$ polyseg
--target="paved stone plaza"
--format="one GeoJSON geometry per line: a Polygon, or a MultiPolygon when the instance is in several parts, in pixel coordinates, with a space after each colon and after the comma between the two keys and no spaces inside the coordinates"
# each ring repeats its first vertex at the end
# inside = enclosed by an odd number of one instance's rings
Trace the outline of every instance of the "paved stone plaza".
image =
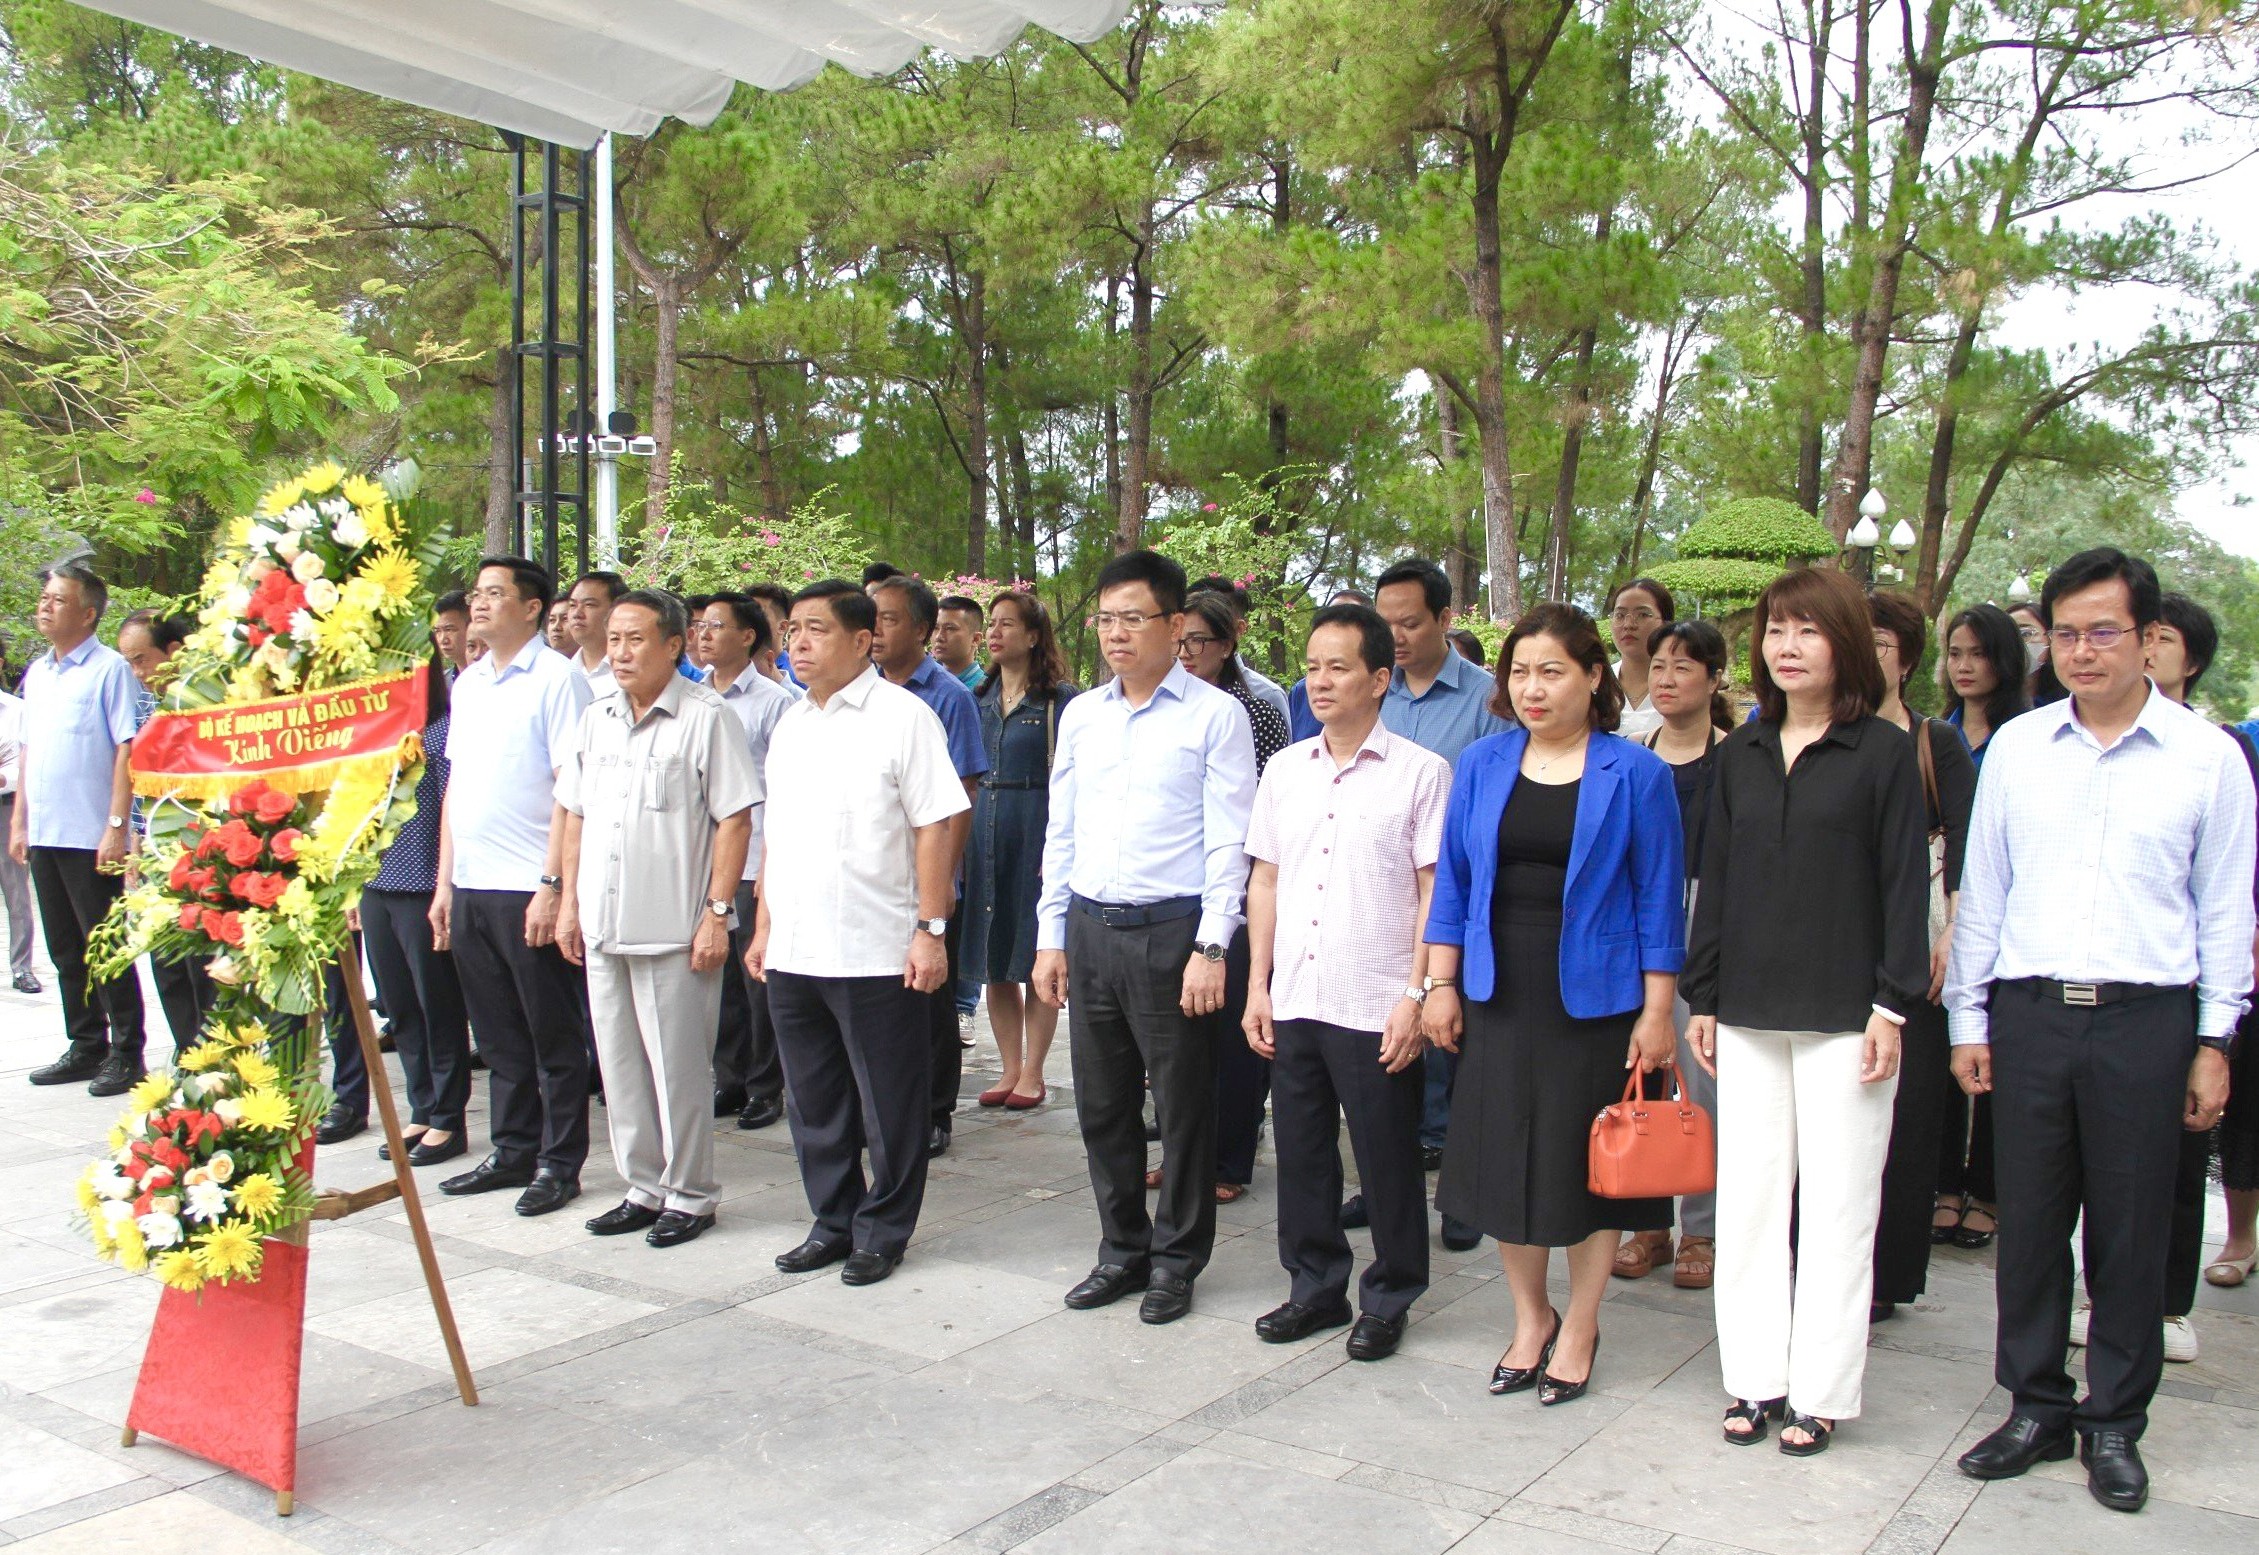
{"type": "MultiPolygon", "coordinates": [[[[676,1251],[587,1236],[580,1223],[618,1198],[600,1123],[582,1201],[549,1218],[520,1220],[507,1193],[446,1202],[422,1174],[446,1274],[484,1400],[475,1411],[457,1403],[398,1206],[313,1230],[297,1515],[277,1520],[266,1491],[148,1440],[129,1450],[117,1441],[158,1288],[96,1263],[68,1223],[69,1183],[112,1120],[116,1103],[23,1083],[61,1044],[54,993],[0,996],[0,1543],[43,1555],[162,1547],[264,1552],[857,1552],[1351,1552],[1558,1555],[1580,1552],[1950,1555],[2205,1555],[2259,1546],[2259,1289],[2205,1293],[2200,1363],[2171,1368],[2147,1443],[2156,1494],[2138,1519],[2101,1511],[2071,1463],[1979,1491],[1951,1463],[2005,1408],[1991,1384],[1989,1254],[1942,1251],[1925,1302],[1876,1332],[1865,1415],[1810,1463],[1725,1445],[1708,1295],[1612,1281],[1595,1395],[1556,1410],[1484,1392],[1510,1313],[1494,1254],[1436,1255],[1435,1280],[1398,1357],[1370,1366],[1346,1360],[1338,1331],[1289,1348],[1258,1343],[1250,1321],[1282,1298],[1267,1154],[1249,1198],[1222,1211],[1218,1247],[1189,1319],[1159,1330],[1139,1325],[1132,1302],[1088,1315],[1064,1310],[1059,1297],[1092,1263],[1096,1234],[1068,1091],[1032,1115],[960,1114],[956,1148],[936,1166],[912,1254],[891,1281],[858,1292],[828,1273],[784,1278],[770,1264],[808,1225],[786,1130],[720,1132],[725,1201],[716,1231],[676,1251]]],[[[381,1176],[374,1131],[320,1157],[324,1185],[360,1186],[381,1176]]]]}

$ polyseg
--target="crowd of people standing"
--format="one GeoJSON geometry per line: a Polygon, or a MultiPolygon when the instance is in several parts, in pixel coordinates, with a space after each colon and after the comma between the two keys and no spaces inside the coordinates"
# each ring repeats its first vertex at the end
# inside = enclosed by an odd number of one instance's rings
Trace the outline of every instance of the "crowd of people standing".
{"type": "MultiPolygon", "coordinates": [[[[419,813],[391,845],[353,923],[409,1089],[412,1165],[466,1156],[473,1069],[488,1071],[488,1152],[440,1192],[515,1191],[518,1214],[551,1214],[578,1197],[597,1098],[626,1195],[586,1229],[678,1246],[716,1225],[715,1125],[790,1126],[812,1224],[776,1267],[876,1284],[902,1261],[959,1109],[966,1001],[985,994],[1002,1074],[977,1107],[1041,1109],[1061,1012],[1100,1233],[1093,1268],[1062,1297],[1078,1311],[1133,1297],[1150,1325],[1191,1312],[1224,1205],[1249,1192],[1268,1119],[1287,1299],[1254,1324],[1267,1343],[1344,1327],[1354,1359],[1393,1354],[1429,1277],[1431,1204],[1447,1249],[1495,1239],[1515,1313],[1489,1391],[1566,1406],[1593,1384],[1610,1277],[1714,1288],[1727,1441],[1810,1457],[1861,1412],[1868,1329],[1924,1295],[1933,1246],[1998,1247],[1998,1374],[2013,1411],[1960,1465],[1986,1479],[2080,1452],[2098,1501],[2136,1511],[2148,1493],[2138,1445],[2164,1361],[2193,1357],[2196,1283],[2239,1284],[2259,1268],[2259,1059],[2247,1041],[2259,892],[2254,845],[2259,749],[2185,706],[2219,648],[2212,621],[2138,559],[2105,547],[2057,566],[2034,607],[1961,609],[1935,643],[1943,719],[1913,710],[1932,625],[1916,601],[1823,567],[1786,572],[1756,601],[1742,686],[1725,636],[1644,577],[1612,590],[1602,620],[1547,602],[1510,625],[1492,672],[1434,563],[1406,559],[1315,611],[1291,689],[1246,662],[1247,594],[1143,550],[1104,565],[1089,621],[1104,673],[1078,692],[1047,608],[1031,590],[948,598],[883,562],[862,578],[683,597],[591,571],[562,595],[539,565],[496,556],[434,605],[419,813]],[[1674,1092],[1715,1115],[1716,1190],[1677,1199],[1603,1197],[1587,1171],[1593,1116],[1625,1095],[1674,1092]],[[2217,1152],[2230,1236],[2206,1266],[2201,1229],[2217,1152]],[[2084,1300],[2075,1300],[2072,1230],[2084,1218],[2084,1300]],[[1357,1227],[1373,1249],[1352,1297],[1357,1227]],[[1344,1198],[1346,1125],[1359,1191],[1344,1198]],[[2083,1399],[2065,1364],[2087,1347],[2083,1399]]],[[[22,702],[0,702],[10,858],[37,891],[70,1043],[32,1082],[123,1092],[144,1063],[137,980],[88,985],[83,947],[136,853],[127,753],[184,625],[142,613],[101,646],[102,581],[73,565],[47,577],[22,702]]],[[[191,1042],[211,991],[193,964],[156,969],[176,1047],[191,1042]]],[[[367,1077],[342,1039],[325,1143],[366,1127],[367,1077]]]]}

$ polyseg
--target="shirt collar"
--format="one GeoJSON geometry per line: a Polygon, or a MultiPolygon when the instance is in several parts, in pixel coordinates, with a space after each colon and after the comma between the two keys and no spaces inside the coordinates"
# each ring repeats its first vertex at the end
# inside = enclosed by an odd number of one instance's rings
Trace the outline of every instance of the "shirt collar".
{"type": "MultiPolygon", "coordinates": [[[[1433,693],[1437,686],[1442,686],[1455,693],[1464,689],[1474,667],[1454,646],[1448,650],[1445,660],[1427,691],[1418,695],[1423,696],[1433,693]]],[[[1410,697],[1414,695],[1409,688],[1406,672],[1400,665],[1392,669],[1390,691],[1410,697]]]]}
{"type": "MultiPolygon", "coordinates": [[[[669,674],[666,684],[654,699],[646,714],[663,713],[671,718],[679,715],[681,703],[691,683],[679,674],[669,674]]],[[[594,705],[612,708],[615,716],[632,726],[637,721],[626,691],[614,677],[612,689],[599,696],[594,705]]]]}
{"type": "Polygon", "coordinates": [[[744,671],[727,686],[719,689],[720,694],[726,698],[743,694],[751,690],[754,682],[767,678],[762,675],[757,663],[749,660],[744,671]]]}
{"type": "Polygon", "coordinates": [[[929,654],[921,658],[918,665],[902,684],[907,688],[912,687],[924,688],[943,678],[952,679],[956,678],[929,654]]]}
{"type": "MultiPolygon", "coordinates": [[[[2145,700],[2133,723],[2119,738],[2118,744],[2138,732],[2146,734],[2153,742],[2162,745],[2166,742],[2170,718],[2180,709],[2159,691],[2152,680],[2145,677],[2145,700]]],[[[2060,721],[2050,736],[2057,739],[2069,732],[2099,749],[2106,749],[2078,718],[2075,697],[2067,696],[2055,705],[2060,721]]]]}
{"type": "MultiPolygon", "coordinates": [[[[1396,740],[1376,716],[1374,724],[1347,766],[1352,769],[1369,755],[1375,760],[1385,763],[1393,751],[1396,740]]],[[[1332,765],[1333,759],[1322,728],[1320,734],[1311,741],[1311,759],[1332,765]]]]}
{"type": "Polygon", "coordinates": [[[51,647],[48,651],[49,658],[55,665],[75,667],[85,662],[100,645],[99,639],[91,633],[67,653],[58,654],[51,647]]]}
{"type": "Polygon", "coordinates": [[[828,705],[837,705],[842,702],[853,708],[861,709],[868,701],[872,690],[882,678],[875,664],[870,664],[858,676],[833,694],[828,705]]]}
{"type": "Polygon", "coordinates": [[[491,651],[473,663],[470,669],[492,681],[498,682],[514,674],[530,670],[542,655],[554,652],[537,633],[513,658],[506,668],[498,668],[496,659],[491,651]]]}
{"type": "MultiPolygon", "coordinates": [[[[1181,662],[1173,662],[1156,689],[1155,697],[1165,693],[1181,701],[1185,699],[1188,687],[1193,678],[1183,667],[1181,662]]],[[[1120,701],[1127,701],[1118,675],[1106,682],[1097,694],[1103,698],[1120,701]]]]}
{"type": "MultiPolygon", "coordinates": [[[[1832,721],[1825,732],[1816,743],[1834,743],[1854,750],[1859,746],[1867,718],[1848,723],[1838,720],[1832,721]]],[[[1760,717],[1754,721],[1756,732],[1752,739],[1779,752],[1781,743],[1780,732],[1781,726],[1778,722],[1760,717]]]]}

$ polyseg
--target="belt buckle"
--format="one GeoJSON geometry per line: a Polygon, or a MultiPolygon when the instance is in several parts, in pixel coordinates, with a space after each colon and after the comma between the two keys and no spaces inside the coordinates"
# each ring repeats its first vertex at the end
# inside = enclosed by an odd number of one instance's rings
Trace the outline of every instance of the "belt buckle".
{"type": "Polygon", "coordinates": [[[1107,927],[1118,927],[1122,926],[1123,909],[1111,904],[1102,904],[1100,908],[1100,919],[1107,927]]]}
{"type": "Polygon", "coordinates": [[[2095,1007],[2099,1005],[2099,986],[2091,983],[2063,983],[2062,988],[2062,1001],[2066,1006],[2095,1007]]]}

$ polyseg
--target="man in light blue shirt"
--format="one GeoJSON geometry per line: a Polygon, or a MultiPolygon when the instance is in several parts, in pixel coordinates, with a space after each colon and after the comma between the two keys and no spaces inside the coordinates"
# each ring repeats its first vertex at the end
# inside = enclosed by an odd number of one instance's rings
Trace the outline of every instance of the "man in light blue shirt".
{"type": "Polygon", "coordinates": [[[1235,698],[1185,673],[1173,653],[1186,597],[1182,567],[1151,551],[1116,556],[1099,574],[1095,627],[1114,680],[1071,701],[1058,720],[1032,985],[1046,1004],[1068,1007],[1078,1110],[1102,1231],[1098,1265],[1065,1297],[1069,1307],[1088,1310],[1142,1289],[1141,1320],[1165,1324],[1191,1311],[1191,1285],[1211,1256],[1215,1229],[1217,1047],[1234,1034],[1217,1026],[1226,998],[1225,950],[1242,925],[1249,864],[1243,849],[1257,783],[1250,723],[1235,698]],[[1147,1211],[1142,1104],[1148,1079],[1163,1135],[1159,1215],[1147,1211]]]}
{"type": "MultiPolygon", "coordinates": [[[[1461,752],[1478,739],[1505,731],[1509,725],[1489,708],[1496,688],[1494,676],[1459,653],[1449,639],[1453,618],[1451,585],[1445,571],[1431,561],[1412,557],[1389,567],[1376,581],[1375,606],[1389,625],[1396,643],[1396,664],[1380,713],[1384,727],[1457,765],[1461,752]]],[[[1420,1137],[1429,1170],[1436,1169],[1448,1129],[1458,1055],[1432,1046],[1424,1059],[1427,1085],[1420,1137]]],[[[1442,1233],[1446,1248],[1462,1251],[1475,1246],[1480,1236],[1471,1227],[1445,1216],[1442,1233]]],[[[1345,1219],[1361,1225],[1361,1206],[1354,1199],[1344,1207],[1345,1219]]]]}
{"type": "Polygon", "coordinates": [[[36,627],[51,647],[31,664],[25,676],[21,795],[14,807],[10,855],[30,868],[51,959],[61,988],[69,1045],[58,1061],[30,1073],[35,1086],[88,1081],[91,1095],[112,1096],[127,1092],[143,1075],[144,1010],[137,974],[130,972],[105,984],[90,998],[86,962],[87,936],[122,892],[131,811],[130,744],[138,728],[139,684],[126,660],[93,637],[109,598],[104,581],[82,564],[66,563],[47,572],[36,609],[36,627]]]}

